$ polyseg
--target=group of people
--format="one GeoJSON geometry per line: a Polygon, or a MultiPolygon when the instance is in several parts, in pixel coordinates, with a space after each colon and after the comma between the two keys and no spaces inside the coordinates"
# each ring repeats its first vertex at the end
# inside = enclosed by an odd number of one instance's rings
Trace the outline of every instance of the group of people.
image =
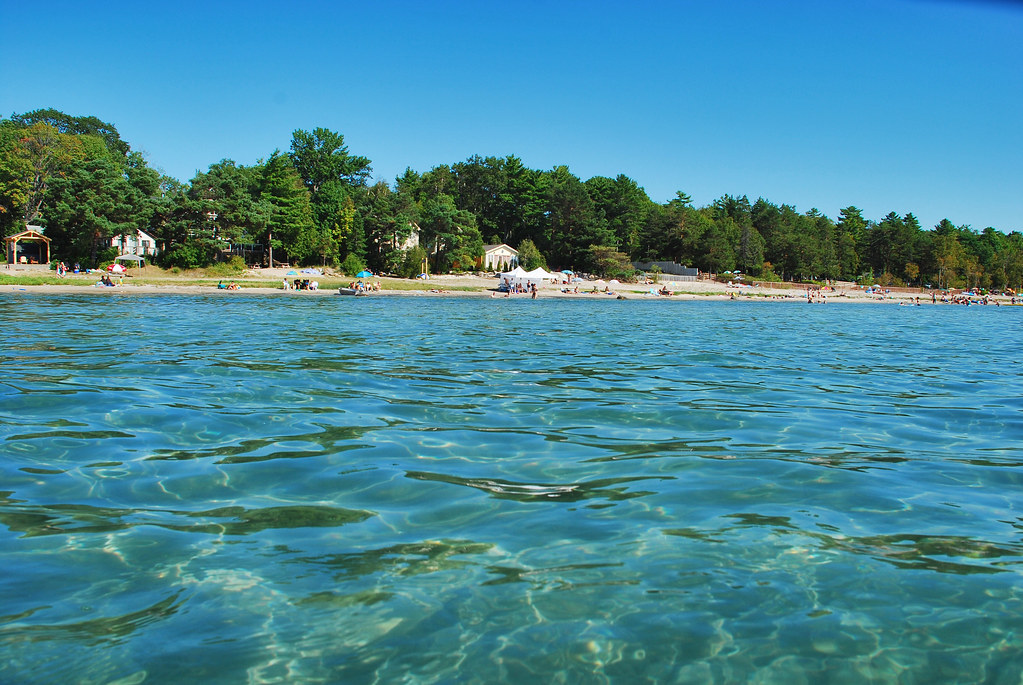
{"type": "MultiPolygon", "coordinates": [[[[523,285],[520,281],[512,284],[506,278],[504,282],[497,292],[504,292],[504,297],[509,297],[513,294],[529,294],[533,300],[538,298],[538,288],[535,282],[527,282],[523,285]]],[[[492,293],[491,297],[496,296],[496,293],[492,293]]]]}
{"type": "Polygon", "coordinates": [[[504,279],[504,281],[495,292],[491,292],[491,298],[496,297],[498,293],[503,292],[505,297],[509,297],[513,294],[529,294],[533,300],[538,298],[538,288],[536,283],[530,282],[523,283],[517,282],[513,284],[508,281],[508,279],[504,279]]]}
{"type": "Polygon", "coordinates": [[[807,286],[806,291],[807,303],[821,303],[826,304],[827,302],[828,293],[835,293],[834,289],[830,286],[807,286]]]}
{"type": "Polygon", "coordinates": [[[110,276],[106,274],[102,274],[100,281],[95,285],[108,287],[112,287],[123,284],[123,279],[119,279],[117,283],[113,282],[110,276]]]}
{"type": "MultiPolygon", "coordinates": [[[[942,293],[941,299],[941,303],[964,305],[968,306],[972,304],[977,305],[984,305],[993,304],[1000,307],[1000,301],[996,299],[985,296],[977,296],[967,292],[962,293],[942,293]]],[[[1011,297],[1011,303],[1016,304],[1016,297],[1011,297]]],[[[936,303],[936,299],[932,292],[932,303],[936,303]]]]}
{"type": "Polygon", "coordinates": [[[293,283],[289,283],[286,277],[282,281],[282,288],[285,290],[319,290],[319,285],[318,281],[306,279],[295,278],[293,283]]]}

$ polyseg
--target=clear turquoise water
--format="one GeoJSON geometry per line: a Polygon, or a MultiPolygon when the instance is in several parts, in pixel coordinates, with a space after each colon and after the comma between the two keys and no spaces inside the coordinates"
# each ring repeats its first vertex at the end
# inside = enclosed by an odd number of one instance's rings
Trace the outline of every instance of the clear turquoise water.
{"type": "Polygon", "coordinates": [[[4,356],[0,383],[0,683],[277,682],[855,683],[1020,682],[1023,665],[1023,397],[1018,344],[1023,312],[1018,308],[721,302],[715,303],[327,297],[56,296],[0,294],[4,356]]]}

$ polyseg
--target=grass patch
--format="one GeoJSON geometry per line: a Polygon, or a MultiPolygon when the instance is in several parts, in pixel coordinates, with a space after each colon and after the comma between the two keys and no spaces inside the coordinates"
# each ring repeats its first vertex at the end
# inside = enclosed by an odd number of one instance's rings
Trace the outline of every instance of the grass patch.
{"type": "Polygon", "coordinates": [[[69,286],[82,285],[91,285],[100,279],[90,277],[86,278],[78,276],[73,277],[59,278],[55,275],[32,275],[16,276],[5,274],[0,274],[0,285],[65,285],[69,286]]]}
{"type": "MultiPolygon", "coordinates": [[[[281,289],[281,280],[276,278],[259,278],[237,273],[227,276],[211,275],[208,270],[167,270],[149,266],[141,275],[127,274],[122,276],[110,275],[116,283],[121,277],[125,286],[183,286],[216,288],[221,281],[225,286],[233,281],[242,289],[258,288],[281,289]]],[[[92,286],[100,280],[101,274],[70,274],[64,278],[59,278],[52,272],[48,274],[16,275],[0,273],[0,285],[27,286],[92,286]]],[[[384,278],[369,279],[372,282],[380,281],[382,290],[412,292],[422,292],[436,289],[452,292],[481,292],[489,288],[474,286],[456,285],[413,279],[384,278]]],[[[347,287],[355,279],[341,276],[302,276],[309,279],[318,281],[320,290],[335,290],[340,287],[347,287]]],[[[289,284],[296,277],[288,277],[289,284]]]]}
{"type": "MultiPolygon", "coordinates": [[[[454,291],[465,292],[482,292],[485,288],[474,286],[468,286],[450,285],[439,283],[434,283],[417,279],[399,279],[381,278],[380,280],[382,290],[419,292],[434,290],[454,291]]],[[[345,284],[346,285],[352,281],[348,280],[345,284]]]]}

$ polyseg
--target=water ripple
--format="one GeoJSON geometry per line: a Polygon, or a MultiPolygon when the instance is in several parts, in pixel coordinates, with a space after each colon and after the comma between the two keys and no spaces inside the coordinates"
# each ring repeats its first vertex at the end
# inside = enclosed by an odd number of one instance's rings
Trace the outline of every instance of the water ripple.
{"type": "Polygon", "coordinates": [[[558,677],[568,682],[950,682],[963,676],[991,683],[1022,670],[1023,390],[1013,335],[1021,308],[906,308],[851,305],[388,298],[237,296],[0,297],[6,365],[0,385],[0,509],[2,682],[234,682],[242,673],[249,682],[501,682],[558,677]],[[130,322],[131,336],[95,335],[112,321],[130,322]]]}

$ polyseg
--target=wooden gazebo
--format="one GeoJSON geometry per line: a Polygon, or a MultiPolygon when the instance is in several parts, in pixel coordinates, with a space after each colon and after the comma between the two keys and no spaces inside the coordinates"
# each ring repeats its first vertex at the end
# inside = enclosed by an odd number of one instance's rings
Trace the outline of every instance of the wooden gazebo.
{"type": "Polygon", "coordinates": [[[50,264],[50,239],[37,230],[39,227],[29,226],[25,231],[5,237],[7,261],[10,264],[50,264]],[[19,250],[19,243],[32,243],[32,249],[25,249],[29,245],[23,245],[19,250]]]}

